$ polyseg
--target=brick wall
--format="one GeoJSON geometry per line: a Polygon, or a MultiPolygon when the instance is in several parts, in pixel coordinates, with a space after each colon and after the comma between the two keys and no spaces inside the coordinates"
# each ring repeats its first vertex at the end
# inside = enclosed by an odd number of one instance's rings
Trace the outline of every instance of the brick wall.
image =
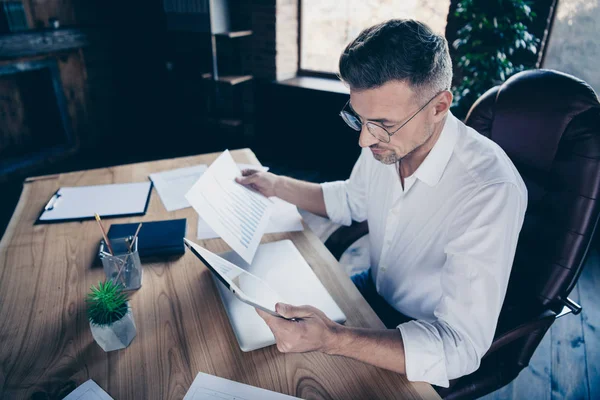
{"type": "Polygon", "coordinates": [[[296,75],[298,62],[298,0],[253,0],[251,12],[251,28],[254,32],[252,42],[253,73],[257,78],[267,80],[278,80],[290,78],[296,75]]]}

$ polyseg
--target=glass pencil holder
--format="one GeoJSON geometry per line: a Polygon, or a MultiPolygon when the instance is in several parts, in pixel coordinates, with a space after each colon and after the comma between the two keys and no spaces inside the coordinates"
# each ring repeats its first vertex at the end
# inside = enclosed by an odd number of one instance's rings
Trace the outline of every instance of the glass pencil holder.
{"type": "Polygon", "coordinates": [[[142,272],[141,263],[138,251],[138,239],[131,237],[110,239],[110,243],[113,251],[113,255],[102,240],[99,254],[107,280],[111,279],[114,283],[121,284],[125,290],[135,290],[141,288],[142,278],[142,272]]]}

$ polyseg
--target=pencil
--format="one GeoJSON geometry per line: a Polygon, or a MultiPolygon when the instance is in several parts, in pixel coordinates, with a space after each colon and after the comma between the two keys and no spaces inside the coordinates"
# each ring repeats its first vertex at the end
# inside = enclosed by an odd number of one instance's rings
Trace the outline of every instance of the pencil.
{"type": "Polygon", "coordinates": [[[112,247],[101,222],[100,216],[96,213],[94,215],[97,222],[101,230],[103,238],[109,250],[110,254],[114,256],[114,253],[112,247]]]}
{"type": "Polygon", "coordinates": [[[140,222],[137,228],[130,245],[130,250],[131,252],[131,247],[135,241],[139,233],[142,226],[142,222],[140,222]]]}
{"type": "MultiPolygon", "coordinates": [[[[127,263],[130,255],[131,255],[132,251],[132,246],[135,241],[142,226],[142,223],[140,222],[137,228],[134,236],[130,243],[128,243],[129,252],[125,258],[125,259],[115,279],[115,281],[119,281],[118,280],[121,275],[123,269],[127,263]]],[[[123,283],[125,287],[126,286],[124,281],[123,283]]]]}

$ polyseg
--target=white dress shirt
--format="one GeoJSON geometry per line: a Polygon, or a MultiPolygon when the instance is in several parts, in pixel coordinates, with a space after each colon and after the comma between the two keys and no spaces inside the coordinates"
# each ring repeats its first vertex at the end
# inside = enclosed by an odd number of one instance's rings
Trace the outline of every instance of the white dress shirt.
{"type": "Polygon", "coordinates": [[[401,184],[396,165],[385,165],[375,159],[368,148],[363,150],[348,180],[322,184],[327,214],[332,221],[346,225],[352,222],[368,220],[372,276],[378,292],[388,303],[400,312],[417,320],[398,325],[404,343],[406,374],[410,381],[424,381],[447,388],[449,381],[475,371],[492,342],[500,310],[505,296],[517,242],[527,203],[527,190],[518,172],[504,151],[496,144],[465,125],[449,113],[441,135],[419,168],[401,184]]]}

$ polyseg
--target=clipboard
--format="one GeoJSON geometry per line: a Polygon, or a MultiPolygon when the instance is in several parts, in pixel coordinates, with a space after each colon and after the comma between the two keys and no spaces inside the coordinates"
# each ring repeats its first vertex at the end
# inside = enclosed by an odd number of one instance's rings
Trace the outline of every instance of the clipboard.
{"type": "Polygon", "coordinates": [[[66,222],[78,221],[94,219],[94,213],[98,213],[103,218],[109,218],[144,215],[146,213],[150,198],[152,186],[152,182],[146,182],[73,187],[61,187],[56,191],[43,208],[35,223],[40,224],[66,222]]]}

